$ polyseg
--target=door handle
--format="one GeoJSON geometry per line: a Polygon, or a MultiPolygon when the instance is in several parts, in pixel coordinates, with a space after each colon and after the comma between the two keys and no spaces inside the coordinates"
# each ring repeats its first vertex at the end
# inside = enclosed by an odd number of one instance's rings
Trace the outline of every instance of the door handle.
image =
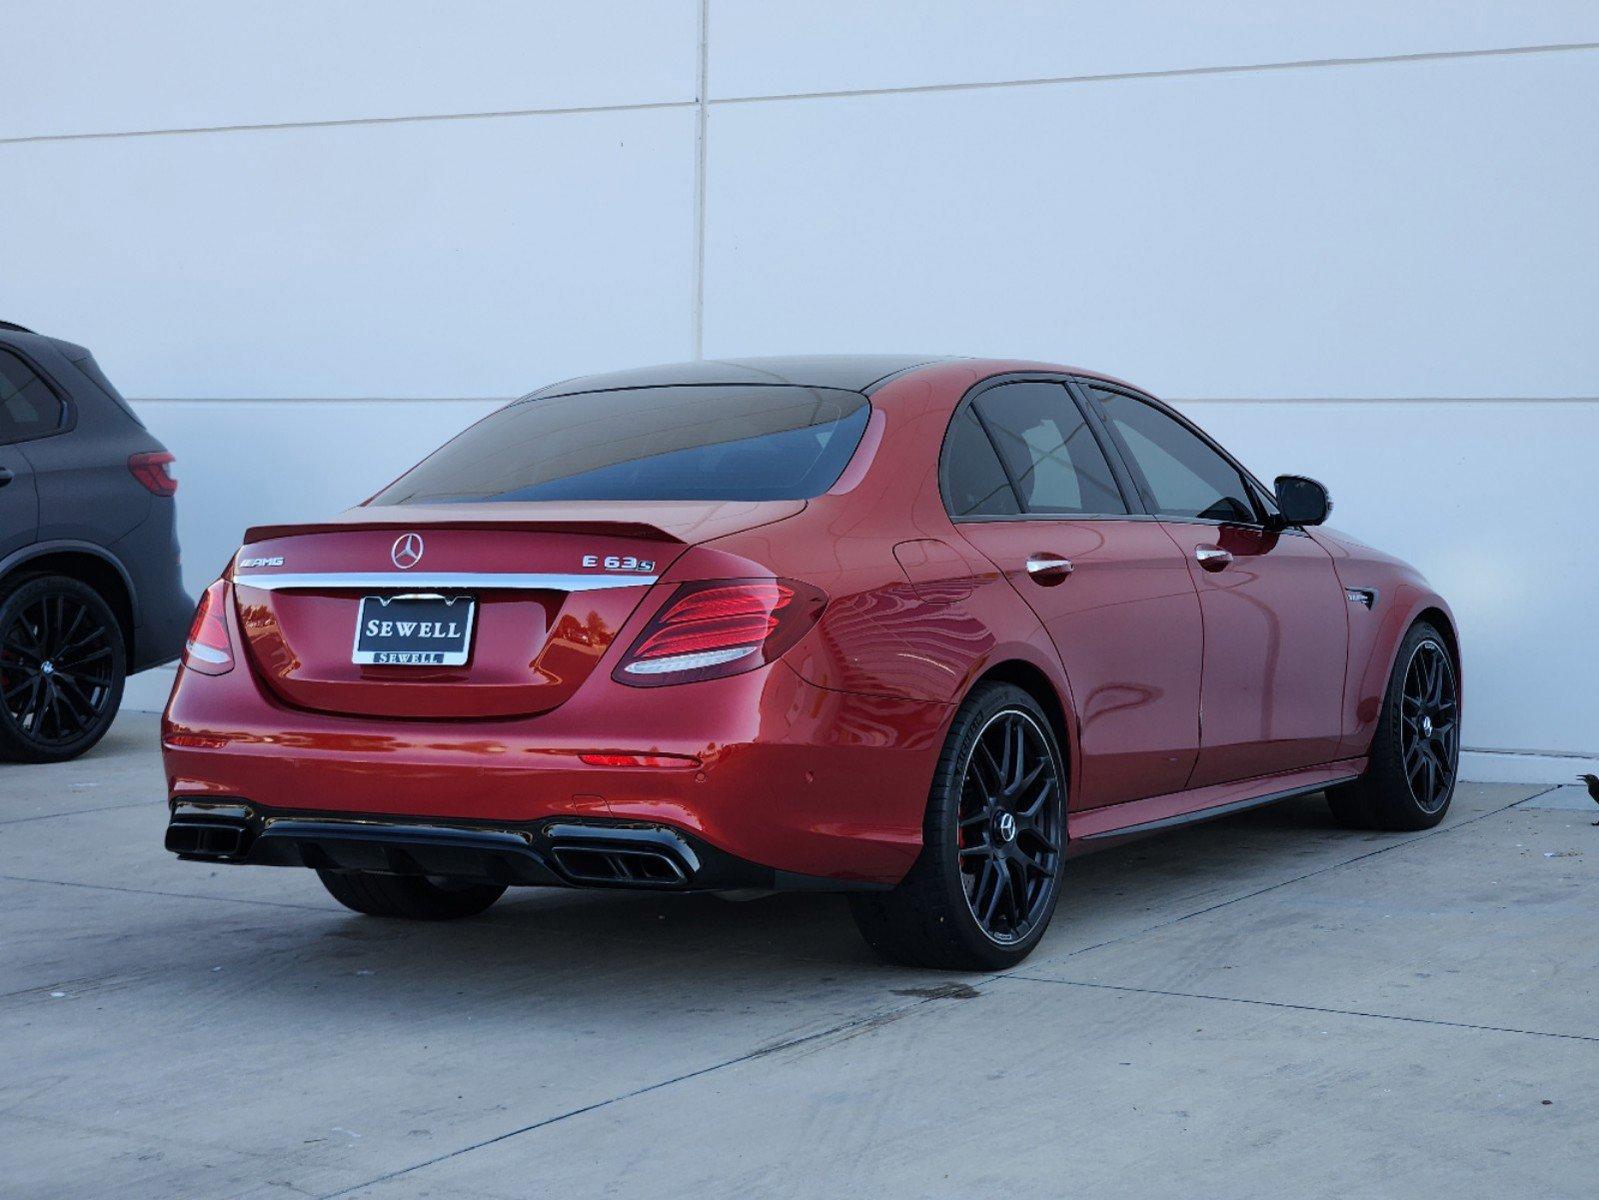
{"type": "Polygon", "coordinates": [[[1195,558],[1202,567],[1211,571],[1221,571],[1233,561],[1233,554],[1219,547],[1210,545],[1199,545],[1195,550],[1195,558]]]}
{"type": "Polygon", "coordinates": [[[1031,555],[1026,562],[1026,570],[1035,583],[1045,586],[1053,586],[1063,581],[1075,568],[1070,560],[1055,554],[1042,552],[1031,555]]]}
{"type": "Polygon", "coordinates": [[[0,467],[0,488],[2,488],[11,482],[15,477],[14,473],[9,469],[4,467],[0,467]]]}

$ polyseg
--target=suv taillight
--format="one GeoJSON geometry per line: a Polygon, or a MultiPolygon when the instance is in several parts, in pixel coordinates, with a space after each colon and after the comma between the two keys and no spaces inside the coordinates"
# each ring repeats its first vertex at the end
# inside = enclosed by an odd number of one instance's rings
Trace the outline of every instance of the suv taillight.
{"type": "Polygon", "coordinates": [[[199,601],[186,643],[183,664],[188,669],[210,675],[219,675],[231,670],[235,663],[224,612],[228,584],[223,580],[218,580],[208,587],[199,601]]]}
{"type": "Polygon", "coordinates": [[[135,478],[148,490],[155,495],[168,498],[176,493],[178,482],[172,470],[174,455],[165,451],[136,453],[128,459],[128,468],[135,478]]]}
{"type": "Polygon", "coordinates": [[[724,677],[752,670],[779,657],[817,622],[826,603],[826,595],[810,585],[787,579],[742,579],[684,583],[647,625],[613,673],[613,680],[633,686],[656,686],[724,677]]]}

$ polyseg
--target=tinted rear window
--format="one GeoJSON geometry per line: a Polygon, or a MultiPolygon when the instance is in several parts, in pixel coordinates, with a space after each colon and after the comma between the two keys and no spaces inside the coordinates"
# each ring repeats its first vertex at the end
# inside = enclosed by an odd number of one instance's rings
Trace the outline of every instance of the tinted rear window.
{"type": "Polygon", "coordinates": [[[618,390],[522,401],[490,415],[449,442],[373,499],[377,505],[542,500],[755,500],[811,498],[824,492],[836,481],[859,442],[869,416],[868,400],[857,392],[796,387],[686,386],[618,390]]]}
{"type": "Polygon", "coordinates": [[[61,402],[39,376],[21,359],[5,351],[0,351],[0,441],[22,440],[46,435],[61,428],[64,412],[61,402]]]}

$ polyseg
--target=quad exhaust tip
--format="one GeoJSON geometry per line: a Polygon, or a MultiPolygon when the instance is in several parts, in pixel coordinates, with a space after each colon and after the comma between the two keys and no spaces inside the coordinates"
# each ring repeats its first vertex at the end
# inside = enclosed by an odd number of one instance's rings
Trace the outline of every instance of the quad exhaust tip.
{"type": "Polygon", "coordinates": [[[592,884],[618,884],[630,886],[678,887],[688,883],[688,876],[682,865],[665,852],[639,848],[607,848],[555,845],[550,852],[560,872],[575,881],[592,884]]]}
{"type": "Polygon", "coordinates": [[[226,820],[174,820],[167,827],[164,846],[167,850],[186,857],[226,860],[238,857],[245,851],[251,832],[245,823],[226,820]]]}
{"type": "Polygon", "coordinates": [[[548,855],[555,868],[572,883],[593,886],[621,886],[637,888],[680,888],[688,886],[700,869],[700,862],[692,847],[673,831],[657,827],[614,827],[568,823],[547,827],[548,855]]]}

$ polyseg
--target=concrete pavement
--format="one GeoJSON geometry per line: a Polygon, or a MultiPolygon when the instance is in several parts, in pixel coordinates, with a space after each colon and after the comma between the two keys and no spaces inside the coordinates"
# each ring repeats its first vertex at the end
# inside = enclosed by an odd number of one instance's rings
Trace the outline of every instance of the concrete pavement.
{"type": "Polygon", "coordinates": [[[950,976],[885,968],[863,948],[838,897],[784,896],[737,904],[706,897],[523,891],[472,922],[419,927],[360,918],[335,905],[309,872],[180,864],[160,848],[164,809],[153,717],[127,713],[92,756],[58,767],[0,766],[0,1197],[678,1197],[1015,1196],[1592,1197],[1599,1174],[1599,877],[1599,813],[1576,788],[1464,784],[1443,827],[1422,835],[1353,834],[1334,827],[1315,797],[1075,860],[1063,907],[1039,953],[1006,977],[950,976]]]}

